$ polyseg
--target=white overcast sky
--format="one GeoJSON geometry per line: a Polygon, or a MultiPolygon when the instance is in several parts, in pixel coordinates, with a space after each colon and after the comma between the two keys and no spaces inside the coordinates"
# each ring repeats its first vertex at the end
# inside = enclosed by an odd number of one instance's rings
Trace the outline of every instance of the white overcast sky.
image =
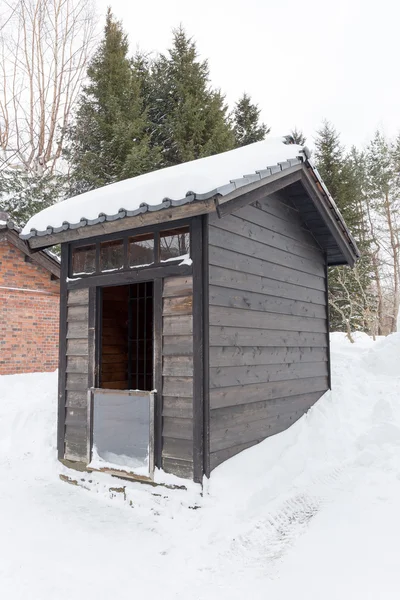
{"type": "Polygon", "coordinates": [[[400,132],[400,4],[398,0],[237,0],[96,0],[99,15],[102,20],[109,4],[129,35],[132,53],[138,48],[164,52],[170,45],[172,28],[181,24],[195,38],[201,57],[209,59],[212,83],[224,92],[230,105],[245,91],[260,105],[263,119],[272,129],[271,135],[284,135],[296,126],[306,134],[310,146],[316,130],[325,117],[341,132],[343,143],[360,145],[366,144],[378,127],[391,137],[400,132]]]}

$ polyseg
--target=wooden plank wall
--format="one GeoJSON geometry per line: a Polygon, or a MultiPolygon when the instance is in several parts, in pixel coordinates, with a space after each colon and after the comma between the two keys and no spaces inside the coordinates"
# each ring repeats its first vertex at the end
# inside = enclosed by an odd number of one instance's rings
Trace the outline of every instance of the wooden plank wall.
{"type": "Polygon", "coordinates": [[[192,313],[193,301],[193,281],[191,276],[171,277],[164,279],[163,288],[163,321],[162,370],[163,374],[162,421],[162,465],[164,470],[186,478],[193,478],[193,317],[192,313]]]}
{"type": "Polygon", "coordinates": [[[87,396],[89,384],[88,379],[88,322],[89,288],[76,290],[69,290],[67,298],[67,336],[66,351],[67,356],[66,369],[66,381],[65,404],[66,417],[65,424],[65,458],[70,460],[87,462],[87,407],[88,401],[87,396]]]}
{"type": "Polygon", "coordinates": [[[121,390],[128,389],[128,339],[127,330],[129,286],[121,286],[107,287],[103,288],[102,293],[103,304],[102,309],[101,354],[101,387],[109,389],[117,389],[121,390]]]}
{"type": "Polygon", "coordinates": [[[328,342],[325,291],[325,266],[323,253],[309,231],[303,227],[298,211],[280,195],[273,195],[258,203],[240,209],[233,214],[220,219],[213,215],[209,217],[209,295],[210,463],[211,469],[230,457],[269,436],[284,430],[302,415],[328,388],[328,342]]]}

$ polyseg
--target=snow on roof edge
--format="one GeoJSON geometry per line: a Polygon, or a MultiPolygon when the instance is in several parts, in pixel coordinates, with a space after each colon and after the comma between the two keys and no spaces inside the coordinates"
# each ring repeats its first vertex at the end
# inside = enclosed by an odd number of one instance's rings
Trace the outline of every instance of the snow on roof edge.
{"type": "Polygon", "coordinates": [[[224,195],[236,189],[302,162],[309,157],[308,148],[288,143],[285,137],[269,139],[226,152],[155,171],[93,190],[71,198],[42,210],[31,218],[22,230],[20,237],[26,240],[36,235],[43,236],[71,229],[135,215],[149,211],[156,211],[212,197],[217,194],[224,195]]]}

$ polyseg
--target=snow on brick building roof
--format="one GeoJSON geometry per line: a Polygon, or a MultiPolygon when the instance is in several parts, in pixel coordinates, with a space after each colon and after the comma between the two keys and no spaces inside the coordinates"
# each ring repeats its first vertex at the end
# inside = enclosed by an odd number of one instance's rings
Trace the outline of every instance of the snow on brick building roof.
{"type": "Polygon", "coordinates": [[[241,148],[148,173],[137,177],[121,181],[74,197],[45,209],[30,219],[23,229],[21,237],[27,239],[35,235],[44,235],[78,227],[109,221],[149,211],[155,211],[172,206],[185,204],[217,195],[223,196],[238,188],[271,175],[306,160],[309,155],[308,149],[294,144],[287,143],[287,138],[280,137],[267,139],[241,148]]]}

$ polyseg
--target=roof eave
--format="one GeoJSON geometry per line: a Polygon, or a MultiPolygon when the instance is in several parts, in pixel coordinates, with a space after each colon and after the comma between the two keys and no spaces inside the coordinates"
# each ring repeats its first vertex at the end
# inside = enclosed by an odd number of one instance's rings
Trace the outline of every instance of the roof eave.
{"type": "Polygon", "coordinates": [[[360,258],[361,254],[353,237],[348,229],[342,216],[333,199],[326,188],[313,164],[309,160],[304,165],[301,182],[314,204],[316,209],[326,224],[339,247],[345,260],[341,264],[347,264],[351,267],[355,266],[356,261],[360,258]]]}
{"type": "Polygon", "coordinates": [[[149,211],[133,216],[125,216],[119,219],[90,225],[85,222],[80,226],[42,235],[26,236],[21,236],[28,244],[31,249],[35,250],[47,248],[59,244],[80,240],[85,240],[96,237],[129,230],[136,229],[161,223],[167,224],[171,222],[204,214],[216,211],[216,199],[217,195],[212,195],[208,198],[196,199],[189,203],[176,206],[171,206],[155,211],[149,211]]]}
{"type": "Polygon", "coordinates": [[[20,238],[18,229],[11,225],[1,230],[2,232],[6,234],[6,239],[25,255],[30,257],[33,261],[51,273],[55,278],[60,279],[60,263],[57,259],[42,251],[35,252],[31,252],[29,246],[26,241],[25,241],[20,238]]]}

